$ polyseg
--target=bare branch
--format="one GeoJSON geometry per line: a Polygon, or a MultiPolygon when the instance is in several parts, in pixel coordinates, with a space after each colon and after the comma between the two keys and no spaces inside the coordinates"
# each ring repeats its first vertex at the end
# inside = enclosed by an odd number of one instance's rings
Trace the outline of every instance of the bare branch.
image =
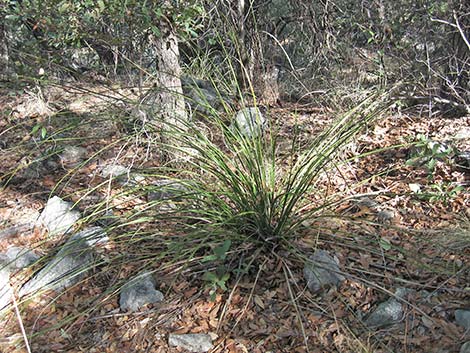
{"type": "Polygon", "coordinates": [[[464,32],[458,20],[457,14],[456,14],[454,10],[454,18],[456,23],[456,27],[457,27],[461,36],[470,51],[470,44],[467,38],[466,37],[464,32]]]}

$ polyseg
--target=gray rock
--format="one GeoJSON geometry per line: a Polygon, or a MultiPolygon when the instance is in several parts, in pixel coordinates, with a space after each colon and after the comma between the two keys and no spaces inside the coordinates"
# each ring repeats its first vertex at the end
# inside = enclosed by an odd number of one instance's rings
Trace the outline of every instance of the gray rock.
{"type": "Polygon", "coordinates": [[[346,278],[340,274],[339,261],[335,258],[331,257],[327,251],[321,250],[317,250],[309,259],[304,268],[304,276],[307,282],[307,285],[311,292],[316,293],[326,287],[337,286],[346,278]]]}
{"type": "Polygon", "coordinates": [[[396,211],[390,208],[388,208],[386,209],[380,210],[377,214],[377,218],[380,223],[387,224],[391,223],[395,218],[396,216],[396,211]]]}
{"type": "Polygon", "coordinates": [[[465,342],[461,347],[460,352],[461,353],[470,353],[470,341],[465,342]]]}
{"type": "Polygon", "coordinates": [[[167,180],[160,180],[156,182],[155,181],[154,186],[148,195],[148,201],[160,201],[172,199],[173,200],[181,197],[184,193],[188,191],[186,186],[177,181],[167,180]]]}
{"type": "Polygon", "coordinates": [[[11,271],[12,265],[11,267],[10,261],[8,257],[5,253],[0,253],[0,271],[2,268],[6,268],[9,271],[11,271]]]}
{"type": "Polygon", "coordinates": [[[369,209],[373,211],[377,211],[380,205],[379,204],[379,203],[372,199],[368,197],[363,197],[365,198],[361,198],[357,203],[357,204],[360,208],[364,208],[369,209]]]}
{"type": "Polygon", "coordinates": [[[124,285],[121,289],[120,300],[120,307],[122,311],[138,311],[143,305],[159,302],[163,300],[163,294],[159,291],[155,289],[155,281],[150,273],[144,273],[137,276],[124,285]]]}
{"type": "Polygon", "coordinates": [[[169,334],[169,346],[180,347],[192,352],[206,352],[213,348],[212,339],[210,335],[206,334],[169,334]]]}
{"type": "Polygon", "coordinates": [[[191,109],[193,111],[203,115],[208,115],[216,111],[222,110],[224,105],[228,103],[226,98],[222,96],[222,95],[211,82],[198,79],[194,79],[189,77],[184,77],[181,79],[183,92],[187,103],[191,109]]]}
{"type": "Polygon", "coordinates": [[[25,248],[11,246],[7,249],[6,256],[9,262],[9,267],[16,269],[22,269],[32,264],[38,260],[40,257],[30,250],[25,248]]]}
{"type": "MultiPolygon", "coordinates": [[[[412,289],[400,287],[396,289],[395,293],[394,293],[396,298],[404,300],[406,300],[409,295],[417,293],[416,292],[416,291],[412,289]]],[[[418,293],[421,298],[425,298],[425,297],[429,296],[429,292],[428,292],[424,290],[418,293]]]]}
{"type": "Polygon", "coordinates": [[[46,266],[37,272],[29,281],[24,284],[19,293],[22,296],[42,290],[61,290],[69,287],[75,284],[81,280],[93,266],[96,256],[92,246],[103,241],[105,235],[100,227],[96,227],[75,234],[65,243],[59,251],[46,266]]]}
{"type": "Polygon", "coordinates": [[[174,163],[179,164],[185,164],[191,162],[195,164],[197,164],[197,158],[201,156],[201,154],[197,149],[189,147],[180,147],[178,151],[177,155],[174,156],[174,163]]]}
{"type": "Polygon", "coordinates": [[[85,241],[89,247],[94,247],[97,245],[101,245],[106,244],[109,240],[108,236],[103,228],[99,226],[94,226],[96,227],[91,227],[84,230],[74,235],[77,239],[81,239],[85,241]]]}
{"type": "Polygon", "coordinates": [[[371,328],[380,328],[392,325],[400,322],[403,318],[404,314],[402,303],[396,299],[404,299],[408,294],[414,291],[404,288],[398,288],[395,293],[397,298],[393,297],[384,302],[380,303],[377,307],[368,317],[365,322],[366,325],[371,328]]]}
{"type": "Polygon", "coordinates": [[[63,200],[57,196],[55,196],[49,199],[44,209],[39,218],[40,222],[48,229],[50,235],[54,235],[62,233],[70,232],[72,227],[81,216],[79,211],[75,210],[72,210],[72,204],[63,200]]]}
{"type": "Polygon", "coordinates": [[[122,178],[128,175],[130,170],[127,168],[121,165],[116,164],[112,164],[104,167],[101,171],[101,176],[104,178],[117,178],[121,177],[122,178]]]}
{"type": "Polygon", "coordinates": [[[464,327],[466,330],[470,330],[470,310],[466,309],[457,309],[455,312],[455,317],[456,323],[460,326],[464,327]]]}
{"type": "Polygon", "coordinates": [[[10,275],[10,271],[8,266],[6,262],[0,261],[0,311],[4,308],[10,303],[12,299],[13,291],[10,285],[10,278],[9,280],[10,275]]]}
{"type": "Polygon", "coordinates": [[[259,108],[255,107],[251,107],[247,108],[244,108],[237,112],[234,117],[233,121],[230,127],[232,131],[238,130],[241,134],[247,137],[255,138],[261,135],[264,131],[267,123],[259,108]]]}
{"type": "Polygon", "coordinates": [[[65,146],[63,152],[59,154],[59,158],[63,166],[68,168],[72,168],[77,166],[85,160],[87,156],[87,152],[86,148],[75,146],[65,146]]]}
{"type": "Polygon", "coordinates": [[[131,173],[131,169],[120,165],[109,165],[104,167],[101,171],[101,176],[104,178],[111,178],[115,180],[122,185],[128,184],[133,185],[141,184],[145,180],[145,176],[135,173],[131,173]]]}
{"type": "Polygon", "coordinates": [[[145,176],[144,176],[140,174],[133,174],[132,176],[132,180],[133,184],[138,185],[136,184],[141,184],[146,179],[145,176]]]}

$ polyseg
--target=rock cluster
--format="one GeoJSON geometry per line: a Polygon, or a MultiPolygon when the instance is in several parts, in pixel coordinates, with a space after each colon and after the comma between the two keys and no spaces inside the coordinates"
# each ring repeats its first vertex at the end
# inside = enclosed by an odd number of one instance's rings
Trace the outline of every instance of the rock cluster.
{"type": "Polygon", "coordinates": [[[219,111],[219,112],[224,110],[224,106],[229,104],[228,98],[224,95],[209,81],[188,77],[184,77],[181,79],[183,92],[184,93],[187,105],[190,111],[202,115],[206,117],[219,111]]]}

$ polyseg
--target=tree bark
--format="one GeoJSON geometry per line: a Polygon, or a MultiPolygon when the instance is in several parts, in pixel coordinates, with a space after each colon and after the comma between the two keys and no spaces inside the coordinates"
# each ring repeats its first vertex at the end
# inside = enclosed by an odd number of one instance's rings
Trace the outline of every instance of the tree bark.
{"type": "Polygon", "coordinates": [[[172,125],[183,128],[187,120],[187,114],[185,108],[181,80],[181,69],[179,61],[179,55],[178,42],[175,34],[171,28],[167,26],[161,36],[155,39],[155,44],[157,52],[157,56],[156,60],[158,73],[156,83],[159,89],[156,98],[156,102],[161,108],[161,113],[164,121],[172,125]]]}
{"type": "Polygon", "coordinates": [[[147,122],[159,130],[162,146],[170,147],[163,151],[163,158],[167,160],[182,159],[182,153],[177,151],[181,146],[179,136],[187,130],[188,117],[185,107],[181,81],[181,69],[179,61],[179,53],[177,37],[170,23],[162,23],[160,27],[161,35],[152,39],[157,52],[156,56],[157,74],[154,83],[155,88],[151,90],[144,99],[147,122]]]}
{"type": "Polygon", "coordinates": [[[235,63],[237,80],[239,86],[242,90],[249,88],[251,79],[250,74],[250,59],[249,50],[246,39],[246,18],[247,12],[245,0],[238,0],[235,1],[231,10],[233,24],[236,29],[237,40],[236,49],[238,56],[235,63]]]}
{"type": "Polygon", "coordinates": [[[265,105],[272,106],[278,105],[281,106],[278,80],[279,74],[279,66],[272,64],[268,64],[270,65],[266,65],[265,69],[261,77],[261,81],[258,86],[260,90],[259,94],[260,102],[265,105]]]}
{"type": "Polygon", "coordinates": [[[0,78],[6,78],[7,75],[8,77],[9,69],[9,55],[7,37],[4,14],[0,14],[0,78]]]}

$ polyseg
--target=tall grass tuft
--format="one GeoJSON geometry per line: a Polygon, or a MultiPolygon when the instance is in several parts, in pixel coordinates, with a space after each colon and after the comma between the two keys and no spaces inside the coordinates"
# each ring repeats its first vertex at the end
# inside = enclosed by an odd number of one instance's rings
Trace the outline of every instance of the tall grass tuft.
{"type": "Polygon", "coordinates": [[[371,95],[356,107],[341,116],[322,133],[313,138],[307,147],[301,149],[295,136],[291,139],[290,156],[282,158],[278,149],[277,137],[272,126],[264,134],[257,136],[246,136],[241,130],[225,125],[219,117],[213,117],[213,121],[224,139],[224,145],[217,144],[203,131],[192,125],[183,133],[175,128],[172,132],[179,144],[176,148],[181,152],[191,151],[192,157],[184,172],[195,182],[189,183],[189,190],[186,196],[192,201],[185,204],[188,208],[185,214],[214,228],[225,229],[248,240],[265,245],[269,244],[274,247],[294,236],[296,229],[305,219],[317,214],[331,203],[331,199],[325,199],[317,204],[306,207],[309,201],[306,196],[315,191],[320,179],[336,159],[337,155],[352,138],[387,108],[387,94],[382,93],[371,95]]]}

